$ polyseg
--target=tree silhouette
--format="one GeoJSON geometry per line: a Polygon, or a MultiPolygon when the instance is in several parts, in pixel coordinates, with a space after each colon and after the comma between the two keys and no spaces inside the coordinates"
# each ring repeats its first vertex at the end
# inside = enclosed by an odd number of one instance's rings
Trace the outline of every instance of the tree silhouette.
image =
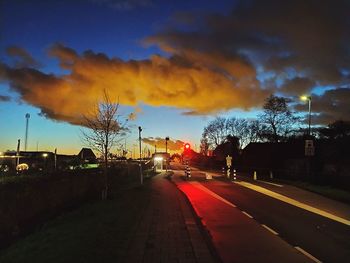
{"type": "Polygon", "coordinates": [[[87,145],[97,151],[103,156],[104,164],[104,190],[102,193],[102,199],[106,199],[108,192],[108,158],[111,148],[118,142],[117,137],[125,135],[126,129],[125,125],[121,125],[121,123],[118,119],[119,102],[115,102],[111,100],[106,90],[104,90],[103,95],[103,100],[96,104],[92,112],[87,115],[83,115],[83,124],[87,129],[82,131],[83,139],[87,145]]]}
{"type": "Polygon", "coordinates": [[[203,132],[202,137],[208,145],[212,149],[223,143],[226,139],[227,135],[229,135],[228,132],[226,124],[226,119],[221,117],[218,117],[213,120],[205,127],[203,132]]]}
{"type": "Polygon", "coordinates": [[[350,136],[350,121],[337,120],[332,123],[330,123],[327,127],[321,128],[318,130],[319,134],[321,137],[325,137],[329,139],[344,138],[348,136],[350,136]]]}
{"type": "Polygon", "coordinates": [[[289,102],[287,98],[271,95],[265,100],[265,104],[263,106],[263,113],[259,115],[260,118],[263,123],[266,124],[265,131],[263,131],[263,137],[271,141],[276,142],[285,139],[288,134],[290,133],[292,125],[294,124],[296,119],[293,115],[288,106],[288,102],[289,102]]]}

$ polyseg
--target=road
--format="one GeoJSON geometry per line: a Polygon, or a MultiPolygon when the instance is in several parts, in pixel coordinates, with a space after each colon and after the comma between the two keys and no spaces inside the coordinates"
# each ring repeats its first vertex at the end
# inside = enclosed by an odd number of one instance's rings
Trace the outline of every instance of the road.
{"type": "Polygon", "coordinates": [[[350,255],[350,226],[277,199],[226,180],[205,180],[205,172],[198,170],[193,171],[191,180],[180,179],[184,174],[184,167],[180,165],[173,165],[174,179],[177,185],[186,195],[211,236],[213,243],[224,262],[329,262],[333,263],[342,262],[348,262],[350,255]]]}

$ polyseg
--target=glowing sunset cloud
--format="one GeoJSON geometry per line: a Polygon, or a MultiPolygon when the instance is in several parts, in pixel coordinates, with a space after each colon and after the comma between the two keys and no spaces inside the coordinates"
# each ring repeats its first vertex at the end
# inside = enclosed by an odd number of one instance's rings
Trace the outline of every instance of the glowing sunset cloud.
{"type": "Polygon", "coordinates": [[[79,54],[73,50],[57,43],[50,50],[50,55],[59,60],[61,68],[70,71],[65,75],[59,75],[47,74],[33,68],[13,68],[4,64],[0,65],[0,76],[10,82],[12,88],[18,92],[24,101],[41,109],[43,114],[50,118],[69,122],[75,124],[80,124],[80,116],[96,103],[101,96],[103,89],[108,90],[110,96],[119,100],[122,105],[136,106],[140,103],[152,106],[167,106],[184,109],[185,114],[207,114],[234,108],[242,108],[247,109],[259,105],[269,92],[260,90],[255,77],[255,70],[247,62],[240,59],[228,60],[217,54],[211,55],[195,52],[167,58],[155,55],[148,60],[134,61],[123,61],[117,58],[110,58],[103,54],[90,51],[79,54]]]}

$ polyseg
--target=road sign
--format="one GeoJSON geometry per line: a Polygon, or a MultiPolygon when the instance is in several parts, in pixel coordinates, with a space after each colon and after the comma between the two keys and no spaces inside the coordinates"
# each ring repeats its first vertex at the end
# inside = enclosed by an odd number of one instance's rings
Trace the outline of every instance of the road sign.
{"type": "Polygon", "coordinates": [[[228,155],[226,158],[226,161],[227,167],[231,167],[232,165],[232,157],[228,155]]]}
{"type": "Polygon", "coordinates": [[[313,140],[305,140],[305,156],[314,156],[315,150],[315,149],[314,145],[313,140]]]}

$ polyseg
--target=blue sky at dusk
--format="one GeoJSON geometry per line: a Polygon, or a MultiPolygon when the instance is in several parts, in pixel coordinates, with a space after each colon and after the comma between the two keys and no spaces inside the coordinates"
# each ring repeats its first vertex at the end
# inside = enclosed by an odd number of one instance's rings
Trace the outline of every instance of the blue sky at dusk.
{"type": "Polygon", "coordinates": [[[25,128],[25,114],[30,113],[28,150],[52,150],[56,148],[63,153],[77,153],[83,145],[80,138],[79,116],[100,97],[102,91],[105,87],[112,96],[119,97],[121,105],[120,112],[123,119],[135,111],[136,119],[129,122],[131,131],[127,138],[128,149],[132,149],[137,142],[137,126],[143,126],[143,137],[169,137],[173,140],[189,141],[198,147],[203,127],[216,116],[256,117],[259,109],[268,95],[274,93],[289,97],[294,101],[294,110],[304,113],[308,108],[297,99],[302,93],[311,94],[313,98],[314,124],[324,125],[336,119],[348,119],[350,115],[350,90],[349,86],[350,58],[349,52],[350,28],[349,18],[344,11],[350,5],[344,0],[335,4],[330,1],[279,1],[275,0],[255,1],[165,1],[140,0],[15,1],[2,0],[0,4],[0,151],[16,148],[17,139],[24,140],[25,128]]]}

